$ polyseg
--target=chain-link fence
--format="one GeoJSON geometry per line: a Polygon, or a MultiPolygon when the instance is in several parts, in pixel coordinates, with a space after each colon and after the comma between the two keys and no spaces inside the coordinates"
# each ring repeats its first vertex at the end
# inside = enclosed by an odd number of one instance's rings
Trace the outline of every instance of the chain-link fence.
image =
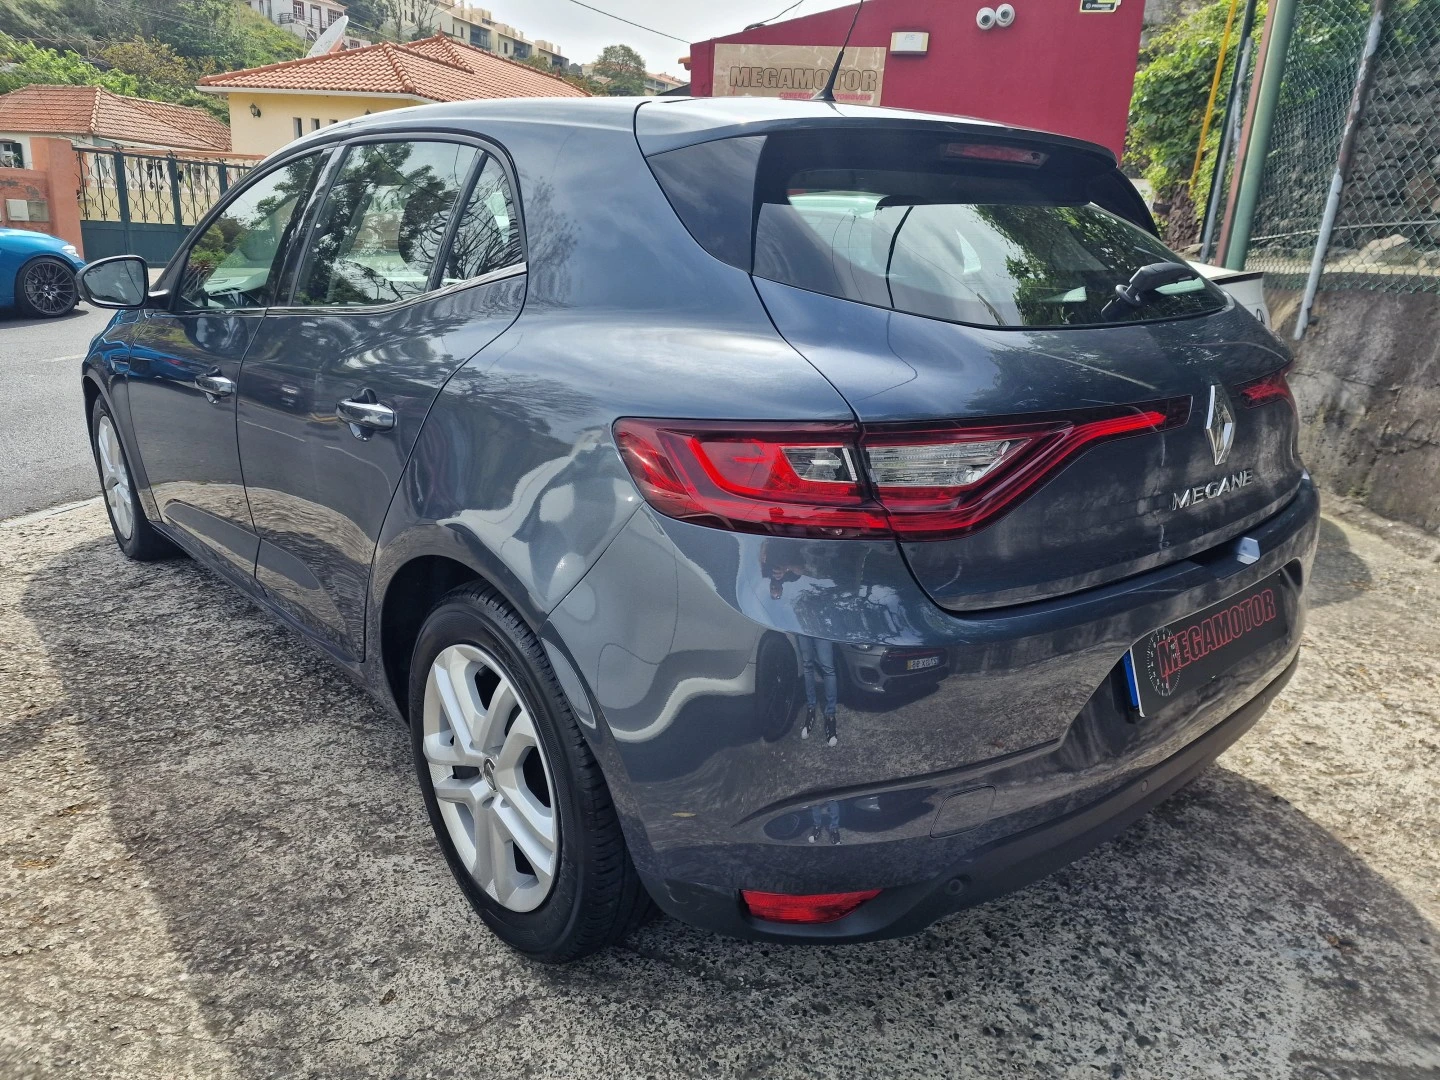
{"type": "MultiPolygon", "coordinates": [[[[1387,0],[1378,49],[1323,266],[1320,287],[1440,292],[1440,0],[1387,0]]],[[[1246,266],[1266,271],[1274,284],[1293,287],[1303,283],[1314,254],[1372,14],[1369,0],[1299,0],[1246,266]]]]}

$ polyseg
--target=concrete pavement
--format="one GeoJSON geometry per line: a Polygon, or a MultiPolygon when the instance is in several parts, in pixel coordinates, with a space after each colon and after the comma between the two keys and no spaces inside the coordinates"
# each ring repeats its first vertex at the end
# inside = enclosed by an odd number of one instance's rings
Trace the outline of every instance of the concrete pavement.
{"type": "Polygon", "coordinates": [[[68,317],[52,320],[21,319],[14,312],[0,310],[0,429],[0,520],[28,512],[97,494],[98,482],[88,443],[79,374],[80,364],[92,337],[106,324],[110,315],[82,304],[68,317]]]}
{"type": "Polygon", "coordinates": [[[1440,1070],[1440,545],[1358,515],[1325,521],[1302,668],[1261,725],[1200,779],[1112,843],[1037,885],[899,941],[821,950],[744,944],[657,920],[611,952],[566,969],[537,968],[496,944],[464,902],[429,836],[402,732],[343,678],[233,591],[187,560],[137,566],[118,555],[100,505],[94,504],[0,530],[0,1077],[348,1077],[355,1078],[1025,1077],[1301,1080],[1422,1079],[1440,1070]]]}

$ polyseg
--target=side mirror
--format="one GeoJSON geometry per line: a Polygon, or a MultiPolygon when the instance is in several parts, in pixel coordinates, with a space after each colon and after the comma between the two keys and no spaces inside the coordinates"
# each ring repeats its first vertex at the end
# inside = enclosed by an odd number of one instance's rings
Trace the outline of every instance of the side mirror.
{"type": "Polygon", "coordinates": [[[77,276],[84,300],[98,307],[117,309],[139,309],[145,305],[149,292],[149,271],[144,258],[132,255],[122,255],[96,261],[84,267],[77,276]]]}

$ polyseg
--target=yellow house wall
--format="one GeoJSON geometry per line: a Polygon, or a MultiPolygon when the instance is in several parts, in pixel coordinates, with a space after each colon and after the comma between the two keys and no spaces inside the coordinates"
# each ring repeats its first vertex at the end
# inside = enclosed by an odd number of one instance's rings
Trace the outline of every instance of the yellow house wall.
{"type": "Polygon", "coordinates": [[[351,95],[262,93],[231,92],[227,94],[230,113],[232,148],[238,154],[268,154],[294,140],[294,117],[302,117],[306,133],[310,132],[312,118],[318,118],[323,126],[362,115],[426,103],[419,99],[351,95]],[[257,118],[249,111],[253,103],[262,114],[257,118]]]}

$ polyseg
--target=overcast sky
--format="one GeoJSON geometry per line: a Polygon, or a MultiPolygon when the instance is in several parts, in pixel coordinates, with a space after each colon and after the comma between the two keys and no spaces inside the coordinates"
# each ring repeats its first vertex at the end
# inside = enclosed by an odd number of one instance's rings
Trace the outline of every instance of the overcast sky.
{"type": "MultiPolygon", "coordinates": [[[[472,5],[490,9],[497,21],[513,25],[531,39],[545,39],[560,46],[563,54],[573,62],[590,63],[607,44],[628,44],[643,56],[649,70],[687,77],[677,58],[688,54],[688,43],[739,31],[750,23],[770,18],[786,7],[790,0],[726,0],[721,4],[708,0],[585,0],[593,6],[686,40],[682,43],[652,34],[578,6],[570,0],[471,0],[472,5]]],[[[844,5],[845,0],[804,0],[786,19],[844,5]]]]}

